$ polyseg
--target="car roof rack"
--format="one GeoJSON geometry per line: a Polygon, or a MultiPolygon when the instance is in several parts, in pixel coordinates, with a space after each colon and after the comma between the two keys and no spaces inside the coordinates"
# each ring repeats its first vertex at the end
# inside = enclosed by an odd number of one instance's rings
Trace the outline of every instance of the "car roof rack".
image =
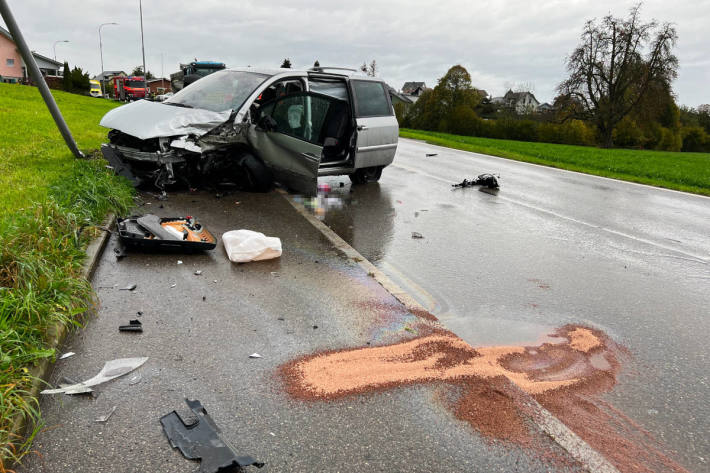
{"type": "Polygon", "coordinates": [[[347,72],[357,72],[357,69],[347,68],[341,67],[319,66],[315,66],[310,68],[309,67],[308,71],[317,72],[323,72],[326,70],[349,71],[347,72]]]}

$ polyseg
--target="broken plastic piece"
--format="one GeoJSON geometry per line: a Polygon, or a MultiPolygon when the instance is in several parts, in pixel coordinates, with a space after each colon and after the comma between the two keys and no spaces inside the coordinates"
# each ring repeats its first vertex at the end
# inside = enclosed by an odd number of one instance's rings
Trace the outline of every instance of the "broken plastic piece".
{"type": "Polygon", "coordinates": [[[201,460],[199,473],[215,473],[229,469],[236,466],[241,467],[253,465],[259,468],[263,467],[264,463],[259,462],[250,456],[237,456],[232,447],[223,440],[220,435],[220,430],[199,401],[186,399],[185,401],[196,417],[196,421],[187,425],[180,417],[175,410],[159,419],[172,448],[178,448],[184,457],[191,460],[201,460]]]}
{"type": "Polygon", "coordinates": [[[106,414],[102,416],[97,417],[94,422],[101,423],[105,423],[112,415],[117,408],[117,406],[113,406],[111,410],[106,414]]]}
{"type": "Polygon", "coordinates": [[[123,325],[119,326],[119,331],[128,332],[141,332],[143,331],[142,324],[139,320],[135,319],[136,320],[130,320],[128,325],[123,325]]]}
{"type": "Polygon", "coordinates": [[[281,256],[282,250],[281,239],[274,237],[268,237],[261,233],[244,229],[230,231],[223,234],[222,239],[230,261],[237,263],[241,263],[276,258],[281,256]]]}
{"type": "Polygon", "coordinates": [[[178,260],[177,263],[178,265],[182,265],[183,263],[183,261],[182,260],[178,260]]]}
{"type": "Polygon", "coordinates": [[[128,384],[131,385],[135,385],[141,382],[142,378],[142,377],[140,373],[138,373],[129,380],[128,384]]]}
{"type": "Polygon", "coordinates": [[[132,284],[128,286],[123,288],[120,288],[120,290],[124,290],[131,291],[135,290],[137,286],[136,284],[132,284]]]}
{"type": "Polygon", "coordinates": [[[59,359],[62,360],[70,357],[76,354],[73,352],[67,352],[62,355],[61,355],[59,359]]]}
{"type": "Polygon", "coordinates": [[[463,188],[470,187],[478,185],[487,187],[490,189],[498,189],[499,187],[498,181],[496,176],[492,174],[482,174],[471,180],[464,179],[461,183],[456,184],[452,184],[453,189],[459,188],[463,188]]]}
{"type": "Polygon", "coordinates": [[[68,394],[76,394],[90,392],[87,388],[101,384],[126,374],[134,370],[139,367],[147,361],[149,357],[142,357],[138,358],[127,358],[108,361],[97,375],[90,379],[83,382],[61,387],[57,389],[44,390],[39,394],[57,394],[61,393],[68,394]]]}
{"type": "Polygon", "coordinates": [[[257,353],[252,353],[254,354],[249,355],[249,358],[262,358],[262,356],[261,355],[257,353]]]}
{"type": "Polygon", "coordinates": [[[415,239],[422,239],[424,238],[422,234],[418,232],[412,232],[411,237],[415,239]]]}
{"type": "Polygon", "coordinates": [[[433,157],[438,155],[438,153],[426,153],[425,156],[428,157],[433,157]]]}
{"type": "MultiPolygon", "coordinates": [[[[190,216],[184,217],[161,217],[151,214],[117,219],[117,228],[120,241],[125,245],[152,250],[171,250],[194,251],[215,249],[216,243],[216,238],[194,218],[190,216]]],[[[183,264],[179,260],[177,264],[183,264]]]]}
{"type": "Polygon", "coordinates": [[[193,274],[198,276],[202,274],[202,270],[198,270],[194,272],[195,273],[193,274]]]}

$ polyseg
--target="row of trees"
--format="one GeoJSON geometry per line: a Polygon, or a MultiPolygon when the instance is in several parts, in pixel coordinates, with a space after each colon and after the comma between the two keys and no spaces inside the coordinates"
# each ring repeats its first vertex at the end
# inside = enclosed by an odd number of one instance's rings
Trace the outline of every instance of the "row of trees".
{"type": "Polygon", "coordinates": [[[655,20],[644,24],[640,19],[640,7],[636,5],[625,19],[608,16],[599,21],[586,22],[579,44],[567,60],[569,77],[559,85],[553,112],[522,117],[499,111],[473,86],[467,70],[459,65],[452,67],[438,82],[435,88],[424,92],[416,103],[406,109],[401,105],[395,107],[402,126],[476,136],[587,145],[618,146],[679,151],[710,151],[710,110],[681,108],[676,105],[671,86],[677,74],[678,62],[672,51],[678,36],[671,24],[659,25],[655,20]]]}
{"type": "Polygon", "coordinates": [[[62,89],[65,91],[80,94],[88,94],[90,87],[90,80],[88,72],[83,71],[80,67],[75,67],[70,70],[68,62],[64,62],[63,68],[62,89]]]}

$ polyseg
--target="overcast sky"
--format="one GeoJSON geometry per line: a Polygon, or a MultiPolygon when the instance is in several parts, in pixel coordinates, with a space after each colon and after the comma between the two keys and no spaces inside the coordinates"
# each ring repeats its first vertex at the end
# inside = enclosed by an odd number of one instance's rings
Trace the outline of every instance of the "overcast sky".
{"type": "MultiPolygon", "coordinates": [[[[247,65],[277,68],[287,56],[295,67],[311,66],[317,58],[321,65],[356,67],[375,58],[379,67],[379,75],[398,90],[405,81],[424,81],[431,87],[453,64],[461,64],[470,72],[475,86],[495,95],[502,95],[508,87],[523,83],[532,85],[540,102],[552,100],[556,87],[565,74],[564,60],[577,43],[585,20],[606,15],[625,16],[635,0],[512,0],[484,1],[355,0],[350,2],[281,0],[143,0],[146,65],[157,76],[177,71],[178,63],[195,59],[223,61],[230,67],[247,65]]],[[[141,62],[138,0],[8,0],[31,48],[51,58],[54,40],[70,40],[57,45],[57,58],[81,67],[94,75],[100,71],[98,28],[101,23],[116,22],[120,25],[103,27],[104,69],[130,71],[141,62]]],[[[680,64],[679,76],[673,87],[680,103],[692,106],[710,102],[710,0],[645,1],[642,18],[676,23],[679,39],[676,51],[680,64]]]]}

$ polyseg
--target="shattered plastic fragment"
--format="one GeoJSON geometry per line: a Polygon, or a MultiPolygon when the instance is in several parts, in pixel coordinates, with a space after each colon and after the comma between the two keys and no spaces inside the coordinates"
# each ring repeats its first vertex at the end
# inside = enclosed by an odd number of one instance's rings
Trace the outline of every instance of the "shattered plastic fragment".
{"type": "Polygon", "coordinates": [[[135,319],[136,320],[130,320],[128,325],[123,325],[119,326],[119,331],[128,332],[141,332],[143,331],[142,324],[139,320],[135,319]]]}
{"type": "Polygon", "coordinates": [[[178,265],[182,265],[183,263],[183,261],[182,260],[178,260],[177,263],[178,265]]]}
{"type": "Polygon", "coordinates": [[[422,234],[418,232],[412,232],[411,236],[412,236],[413,239],[422,239],[424,238],[422,234]]]}
{"type": "Polygon", "coordinates": [[[257,353],[252,353],[254,354],[249,355],[249,358],[262,358],[262,356],[261,355],[257,353]]]}
{"type": "Polygon", "coordinates": [[[198,276],[202,274],[202,270],[198,270],[194,272],[195,273],[193,274],[198,276]]]}
{"type": "Polygon", "coordinates": [[[185,458],[192,460],[201,460],[199,473],[215,473],[230,470],[235,466],[242,467],[253,465],[259,468],[263,467],[264,463],[259,462],[250,456],[237,456],[231,446],[224,441],[220,435],[221,431],[199,401],[186,399],[186,403],[195,415],[196,421],[186,425],[175,410],[159,419],[172,448],[178,448],[185,458]]]}
{"type": "Polygon", "coordinates": [[[62,360],[70,357],[76,354],[73,352],[67,352],[62,355],[61,355],[59,359],[62,360]]]}
{"type": "Polygon", "coordinates": [[[171,285],[170,288],[173,288],[177,286],[178,285],[174,283],[174,284],[171,285]]]}
{"type": "Polygon", "coordinates": [[[110,418],[117,408],[117,406],[113,406],[111,410],[106,414],[102,416],[97,417],[94,422],[101,423],[105,423],[110,418]]]}
{"type": "Polygon", "coordinates": [[[137,286],[136,284],[132,284],[123,288],[120,288],[120,290],[124,290],[131,291],[135,290],[137,286]]]}
{"type": "Polygon", "coordinates": [[[141,382],[142,378],[141,374],[139,372],[138,374],[132,377],[129,381],[129,385],[135,385],[141,382]]]}
{"type": "Polygon", "coordinates": [[[97,375],[90,379],[83,382],[61,387],[57,389],[44,390],[39,394],[57,394],[61,393],[68,394],[77,394],[86,392],[90,392],[87,388],[101,384],[126,374],[134,370],[139,367],[147,361],[149,357],[141,357],[139,358],[127,358],[108,361],[97,375]]]}
{"type": "Polygon", "coordinates": [[[426,153],[425,156],[428,157],[433,157],[438,155],[438,153],[426,153]]]}

